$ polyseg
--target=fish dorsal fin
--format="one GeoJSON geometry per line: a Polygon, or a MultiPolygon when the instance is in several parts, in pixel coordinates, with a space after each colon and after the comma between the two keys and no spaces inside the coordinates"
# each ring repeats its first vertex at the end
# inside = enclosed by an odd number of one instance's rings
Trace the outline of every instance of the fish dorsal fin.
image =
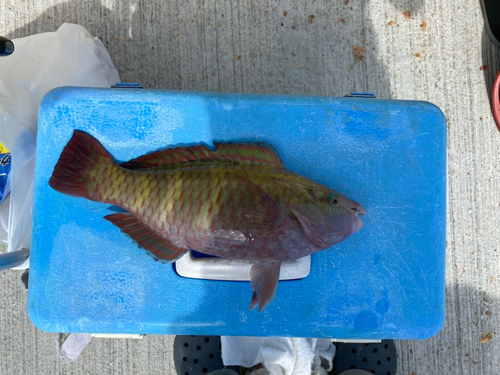
{"type": "Polygon", "coordinates": [[[216,152],[223,159],[246,163],[253,164],[261,164],[284,168],[284,166],[277,152],[274,147],[266,143],[213,143],[216,147],[216,152]]]}
{"type": "Polygon", "coordinates": [[[266,143],[214,143],[216,147],[215,152],[202,145],[198,146],[169,149],[159,151],[145,155],[121,164],[122,167],[134,170],[167,170],[190,166],[200,166],[212,162],[223,164],[262,165],[285,168],[278,154],[274,148],[266,143]]]}
{"type": "Polygon", "coordinates": [[[200,145],[202,146],[185,147],[172,149],[167,149],[144,155],[121,164],[122,167],[134,170],[152,170],[174,169],[189,162],[206,162],[214,158],[212,152],[206,146],[200,145]]]}

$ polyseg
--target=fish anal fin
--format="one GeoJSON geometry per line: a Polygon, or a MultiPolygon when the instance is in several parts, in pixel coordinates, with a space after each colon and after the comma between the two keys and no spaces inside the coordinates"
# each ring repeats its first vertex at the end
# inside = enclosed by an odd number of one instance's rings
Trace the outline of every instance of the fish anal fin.
{"type": "Polygon", "coordinates": [[[188,249],[179,248],[166,239],[159,235],[147,225],[129,213],[115,213],[104,217],[105,220],[109,221],[118,227],[148,252],[149,255],[164,263],[172,263],[186,253],[188,249]]]}
{"type": "Polygon", "coordinates": [[[250,273],[251,285],[253,293],[250,308],[251,311],[259,304],[259,312],[263,311],[275,297],[277,291],[280,271],[281,261],[272,261],[257,264],[252,267],[250,273]]]}

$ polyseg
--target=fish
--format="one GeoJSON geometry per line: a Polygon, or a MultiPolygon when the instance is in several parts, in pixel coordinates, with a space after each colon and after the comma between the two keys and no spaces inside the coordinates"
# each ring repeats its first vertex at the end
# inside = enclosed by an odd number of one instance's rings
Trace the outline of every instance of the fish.
{"type": "Polygon", "coordinates": [[[281,264],[330,248],[361,229],[364,224],[360,217],[367,213],[363,206],[332,189],[286,169],[276,150],[267,143],[214,143],[215,151],[203,145],[166,149],[147,154],[120,164],[113,157],[95,137],[81,130],[74,130],[71,138],[62,151],[48,184],[58,192],[120,207],[127,211],[109,214],[103,218],[112,223],[156,259],[164,263],[172,263],[191,250],[222,258],[256,261],[250,272],[250,284],[252,291],[250,310],[257,308],[260,313],[271,303],[277,292],[281,264]]]}

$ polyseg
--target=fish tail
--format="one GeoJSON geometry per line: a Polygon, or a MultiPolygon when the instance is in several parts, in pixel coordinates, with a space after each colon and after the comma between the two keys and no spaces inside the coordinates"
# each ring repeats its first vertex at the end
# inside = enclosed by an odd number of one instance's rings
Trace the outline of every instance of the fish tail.
{"type": "Polygon", "coordinates": [[[49,181],[49,185],[58,192],[77,197],[83,197],[91,199],[87,187],[87,182],[96,177],[103,167],[115,165],[114,159],[99,141],[89,134],[80,130],[74,130],[73,134],[70,140],[63,150],[55,167],[52,175],[49,181]]]}

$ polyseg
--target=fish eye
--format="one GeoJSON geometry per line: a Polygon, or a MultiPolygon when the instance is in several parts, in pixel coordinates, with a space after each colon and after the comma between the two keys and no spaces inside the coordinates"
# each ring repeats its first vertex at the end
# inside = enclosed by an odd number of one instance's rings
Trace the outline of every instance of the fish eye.
{"type": "Polygon", "coordinates": [[[338,205],[340,201],[339,198],[332,193],[330,193],[328,197],[329,202],[333,204],[334,205],[338,205]]]}

